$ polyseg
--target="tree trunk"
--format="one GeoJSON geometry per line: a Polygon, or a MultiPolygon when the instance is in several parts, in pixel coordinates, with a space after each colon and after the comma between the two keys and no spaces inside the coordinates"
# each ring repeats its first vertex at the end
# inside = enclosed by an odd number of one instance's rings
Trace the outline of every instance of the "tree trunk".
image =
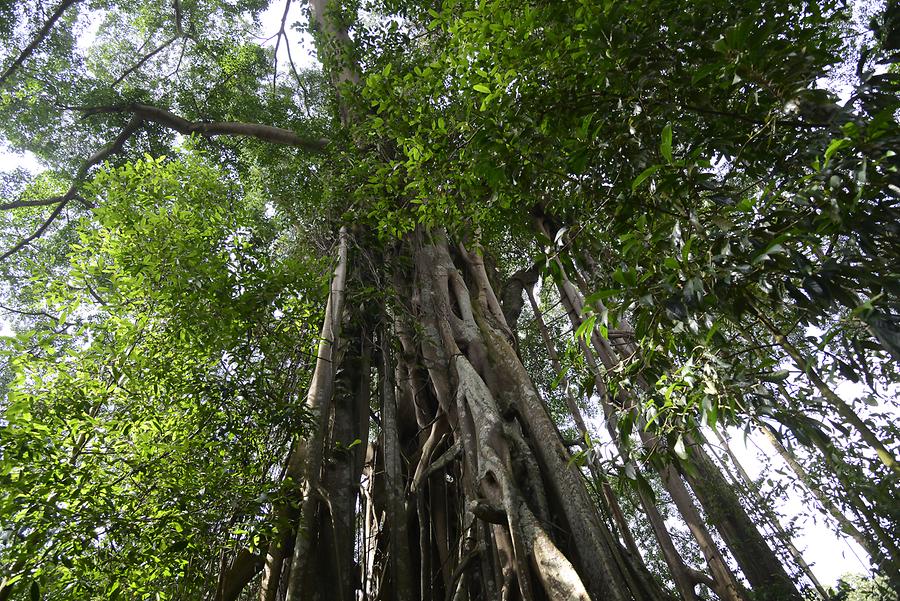
{"type": "Polygon", "coordinates": [[[797,565],[813,586],[823,600],[828,600],[829,594],[819,582],[812,570],[794,544],[788,532],[784,530],[779,519],[768,502],[762,497],[756,484],[745,470],[738,459],[731,450],[728,441],[720,431],[716,430],[716,434],[724,451],[737,471],[739,480],[732,480],[738,488],[743,488],[752,499],[753,504],[769,523],[776,533],[778,539],[784,546],[797,565]]]}
{"type": "Polygon", "coordinates": [[[707,516],[724,539],[754,591],[755,598],[774,601],[785,599],[801,600],[802,597],[778,557],[766,542],[755,524],[747,514],[738,497],[728,484],[701,445],[686,437],[692,462],[699,475],[685,474],[707,516]]]}
{"type": "MultiPolygon", "coordinates": [[[[705,525],[678,473],[672,466],[653,461],[654,468],[658,471],[664,485],[701,549],[715,584],[714,591],[724,601],[746,601],[746,596],[728,566],[705,525]]],[[[625,461],[629,459],[615,427],[616,407],[602,378],[602,373],[592,351],[583,339],[579,341],[586,361],[593,374],[597,393],[603,405],[611,438],[618,443],[625,461]]],[[[564,267],[558,262],[560,276],[558,287],[560,295],[574,329],[579,328],[582,322],[583,297],[567,278],[564,267]]],[[[606,369],[614,368],[620,361],[609,345],[595,332],[587,332],[606,369]]],[[[661,443],[646,430],[640,429],[642,440],[646,448],[656,448],[661,443]]],[[[681,570],[676,559],[672,556],[670,567],[674,574],[681,570]]],[[[632,402],[626,399],[622,406],[622,411],[633,411],[632,402]]],[[[684,575],[680,573],[679,577],[685,590],[691,587],[684,575]]],[[[658,540],[667,538],[663,534],[658,533],[658,540]]]]}
{"type": "MultiPolygon", "coordinates": [[[[696,580],[676,549],[670,535],[664,525],[664,521],[648,491],[643,487],[637,487],[641,505],[650,523],[671,575],[680,594],[685,601],[696,601],[698,598],[695,591],[696,580]]],[[[602,492],[604,497],[629,551],[640,559],[640,554],[617,500],[603,473],[595,454],[585,449],[588,454],[588,463],[596,480],[602,478],[602,492]]],[[[534,297],[531,287],[525,289],[537,323],[555,371],[559,374],[562,369],[555,349],[544,321],[542,313],[534,297]]],[[[576,401],[567,376],[563,375],[561,379],[568,406],[582,439],[586,441],[587,427],[576,401]]],[[[618,442],[618,435],[614,428],[608,428],[611,437],[618,442]]],[[[611,422],[606,420],[607,426],[611,426],[611,422]]]]}
{"type": "MultiPolygon", "coordinates": [[[[770,426],[762,421],[757,421],[758,425],[781,457],[819,501],[824,509],[834,518],[843,532],[857,542],[892,581],[900,582],[900,572],[897,568],[897,557],[885,557],[881,551],[876,541],[872,541],[859,530],[834,503],[829,495],[824,492],[814,481],[793,453],[782,444],[770,426]]],[[[861,500],[855,499],[861,505],[861,500]]]]}

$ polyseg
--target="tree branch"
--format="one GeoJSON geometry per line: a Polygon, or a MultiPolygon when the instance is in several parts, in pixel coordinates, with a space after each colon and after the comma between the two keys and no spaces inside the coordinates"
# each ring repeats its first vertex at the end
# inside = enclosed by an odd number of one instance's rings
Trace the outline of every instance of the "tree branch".
{"type": "Polygon", "coordinates": [[[63,196],[63,200],[59,201],[58,205],[46,220],[30,235],[24,238],[0,257],[0,263],[14,254],[42,235],[44,232],[59,215],[70,200],[63,196]]]}
{"type": "Polygon", "coordinates": [[[48,20],[37,33],[33,40],[20,53],[10,66],[0,76],[0,86],[29,58],[40,44],[49,34],[57,20],[62,16],[65,11],[81,0],[63,0],[48,20]]]}
{"type": "Polygon", "coordinates": [[[84,115],[131,112],[140,120],[156,123],[185,135],[196,133],[209,137],[228,135],[251,137],[274,143],[300,147],[310,151],[321,151],[327,146],[328,140],[321,138],[304,138],[290,130],[268,125],[239,122],[192,122],[165,109],[143,104],[129,104],[131,105],[98,107],[83,109],[84,115]]]}
{"type": "MultiPolygon", "coordinates": [[[[133,117],[122,130],[113,142],[93,154],[79,169],[74,181],[64,196],[47,199],[46,204],[56,204],[56,207],[47,218],[33,233],[19,241],[17,244],[0,256],[0,262],[5,260],[41,236],[56,219],[70,202],[78,197],[78,187],[91,167],[105,160],[112,155],[120,151],[129,138],[136,132],[142,122],[139,118],[133,117]]],[[[26,206],[39,206],[34,203],[26,206]]],[[[38,201],[22,201],[32,203],[38,201]]]]}
{"type": "Polygon", "coordinates": [[[122,73],[111,85],[111,87],[115,87],[149,60],[179,39],[182,35],[176,35],[169,38],[156,48],[143,56],[140,60],[122,73]]]}
{"type": "Polygon", "coordinates": [[[20,310],[0,304],[0,310],[1,310],[20,315],[35,317],[45,317],[57,322],[61,322],[60,321],[59,317],[52,315],[45,311],[38,311],[36,312],[20,310]]]}
{"type": "Polygon", "coordinates": [[[51,198],[35,200],[22,200],[1,204],[0,205],[0,211],[4,210],[8,210],[25,207],[50,206],[63,201],[64,197],[62,196],[49,197],[51,198]]]}
{"type": "Polygon", "coordinates": [[[291,0],[286,0],[279,30],[276,35],[277,37],[274,53],[273,62],[273,69],[272,88],[274,93],[277,79],[278,65],[278,52],[282,38],[283,36],[287,47],[289,44],[285,30],[286,22],[291,4],[291,0]]]}

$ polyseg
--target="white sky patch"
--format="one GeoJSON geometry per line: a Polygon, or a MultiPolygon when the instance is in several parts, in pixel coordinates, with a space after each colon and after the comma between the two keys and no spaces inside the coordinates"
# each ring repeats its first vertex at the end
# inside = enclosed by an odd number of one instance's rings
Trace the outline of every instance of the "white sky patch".
{"type": "Polygon", "coordinates": [[[104,17],[103,12],[98,10],[91,10],[86,12],[81,12],[78,17],[77,26],[78,31],[76,45],[83,57],[92,45],[97,36],[104,17]]]}
{"type": "Polygon", "coordinates": [[[43,171],[44,168],[40,161],[33,153],[26,151],[14,151],[4,146],[0,146],[0,171],[10,172],[22,167],[32,173],[43,171]]]}

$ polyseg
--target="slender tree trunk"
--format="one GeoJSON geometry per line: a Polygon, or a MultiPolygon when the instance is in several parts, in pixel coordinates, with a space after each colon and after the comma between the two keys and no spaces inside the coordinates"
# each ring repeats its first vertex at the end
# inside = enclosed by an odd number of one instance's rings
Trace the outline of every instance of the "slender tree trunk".
{"type": "MultiPolygon", "coordinates": [[[[696,578],[691,576],[691,571],[685,564],[676,549],[662,517],[647,490],[639,488],[639,499],[649,521],[679,593],[685,601],[696,601],[698,598],[695,591],[696,578]]],[[[591,468],[595,478],[601,481],[602,492],[628,550],[637,558],[641,556],[620,506],[603,473],[594,453],[589,453],[588,464],[591,468]]],[[[532,288],[526,286],[525,291],[532,307],[535,318],[555,371],[560,374],[562,368],[541,311],[534,297],[532,288]]],[[[582,439],[586,439],[587,427],[576,401],[567,376],[563,375],[561,380],[566,396],[568,406],[582,439]]],[[[613,428],[609,428],[610,435],[617,441],[617,433],[613,428]]],[[[611,423],[608,419],[607,426],[611,423]]]]}
{"type": "MultiPolygon", "coordinates": [[[[709,518],[722,536],[751,585],[756,595],[762,598],[801,600],[801,595],[776,555],[767,544],[733,492],[699,445],[691,445],[695,465],[701,473],[699,478],[686,473],[686,477],[709,518]]],[[[614,347],[595,330],[589,333],[592,345],[606,368],[611,369],[616,367],[625,355],[636,351],[629,348],[624,352],[614,347]]],[[[562,278],[561,293],[567,297],[572,313],[580,325],[580,316],[584,303],[581,292],[567,279],[563,265],[557,261],[562,278]]],[[[641,433],[645,446],[655,449],[661,442],[642,427],[641,433]]],[[[636,381],[646,389],[650,387],[639,374],[636,381]]],[[[660,474],[676,488],[679,483],[665,474],[660,474]]],[[[632,401],[628,401],[626,410],[631,410],[632,401]]]]}
{"type": "MultiPolygon", "coordinates": [[[[897,556],[885,557],[879,548],[877,542],[869,540],[844,514],[831,499],[815,482],[793,453],[782,444],[770,426],[762,421],[757,421],[759,427],[779,454],[797,476],[819,501],[824,509],[835,519],[842,531],[859,544],[879,566],[892,581],[900,583],[900,572],[897,567],[897,556]]],[[[853,505],[862,504],[861,500],[856,498],[853,505]]]]}
{"type": "MultiPolygon", "coordinates": [[[[714,591],[724,601],[746,601],[745,595],[714,542],[677,471],[669,465],[654,461],[653,465],[659,473],[664,485],[701,549],[715,584],[714,591]]],[[[619,441],[619,436],[614,424],[615,408],[602,377],[599,365],[585,342],[580,340],[582,350],[589,367],[593,373],[598,396],[603,404],[610,433],[614,441],[619,441]]],[[[574,330],[581,326],[582,296],[567,278],[564,267],[558,262],[560,274],[558,289],[574,330]]],[[[606,368],[614,368],[618,363],[618,358],[613,356],[613,352],[594,331],[588,335],[596,345],[606,368]]],[[[655,448],[660,443],[642,428],[641,433],[644,444],[647,448],[655,448]]],[[[678,576],[686,590],[690,585],[682,571],[678,576]]],[[[673,575],[680,569],[676,560],[671,557],[673,575]]],[[[623,410],[628,411],[633,410],[626,401],[623,410]]],[[[626,453],[622,459],[629,460],[626,453]]]]}
{"type": "Polygon", "coordinates": [[[781,541],[790,555],[803,573],[810,581],[823,600],[829,599],[829,594],[819,582],[811,568],[793,542],[789,533],[785,531],[770,505],[761,495],[758,488],[730,448],[729,442],[720,431],[716,430],[716,434],[721,445],[737,472],[739,479],[735,484],[742,487],[752,498],[753,503],[763,515],[770,524],[777,536],[777,540],[781,541]]]}
{"type": "Polygon", "coordinates": [[[286,601],[300,601],[302,585],[308,576],[310,562],[312,542],[317,533],[315,526],[321,494],[321,473],[324,463],[327,428],[334,390],[336,367],[339,362],[340,330],[344,312],[345,289],[348,265],[349,232],[343,227],[339,235],[338,260],[331,284],[330,292],[326,307],[316,364],[307,397],[306,405],[312,414],[315,429],[309,438],[298,443],[295,453],[304,458],[304,491],[285,596],[286,601]]]}
{"type": "Polygon", "coordinates": [[[396,601],[410,601],[415,599],[412,571],[413,565],[409,546],[408,509],[406,501],[397,412],[397,396],[395,390],[393,375],[392,350],[387,340],[382,338],[381,345],[382,410],[383,422],[382,434],[384,454],[385,501],[388,509],[389,529],[389,553],[393,560],[390,564],[391,583],[396,601]]]}
{"type": "Polygon", "coordinates": [[[759,319],[771,333],[776,341],[791,358],[799,370],[803,372],[809,380],[820,392],[827,403],[834,408],[840,417],[855,428],[862,438],[876,453],[881,462],[886,466],[896,475],[900,475],[900,466],[892,454],[880,439],[854,410],[836,394],[821,377],[813,361],[803,355],[781,332],[776,325],[759,310],[755,310],[756,314],[759,319]]]}
{"type": "Polygon", "coordinates": [[[802,597],[776,554],[768,545],[755,524],[747,514],[740,500],[702,447],[690,437],[686,437],[691,459],[699,475],[686,475],[707,516],[722,536],[748,580],[757,598],[774,601],[786,599],[800,600],[802,597]]]}
{"type": "Polygon", "coordinates": [[[365,329],[357,325],[352,330],[353,338],[347,342],[351,346],[342,363],[342,369],[337,378],[327,461],[324,467],[322,482],[323,502],[320,506],[318,530],[319,540],[316,549],[314,570],[316,575],[313,583],[318,592],[317,598],[324,600],[355,601],[356,571],[354,560],[354,547],[356,535],[356,509],[364,460],[365,447],[361,442],[368,439],[370,388],[370,354],[365,329]]]}

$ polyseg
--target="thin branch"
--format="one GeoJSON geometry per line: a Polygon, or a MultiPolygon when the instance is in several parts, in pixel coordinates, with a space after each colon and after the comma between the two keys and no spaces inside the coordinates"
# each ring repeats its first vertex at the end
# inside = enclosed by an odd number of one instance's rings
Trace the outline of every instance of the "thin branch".
{"type": "Polygon", "coordinates": [[[284,9],[280,24],[280,28],[276,34],[277,37],[273,60],[273,74],[272,85],[273,93],[274,95],[277,80],[278,62],[278,52],[282,38],[282,36],[285,40],[286,46],[289,46],[285,30],[287,19],[292,0],[286,0],[284,9]]]}
{"type": "Polygon", "coordinates": [[[3,310],[15,314],[33,317],[46,317],[54,321],[58,322],[60,321],[59,317],[52,315],[45,311],[38,311],[36,312],[20,310],[1,304],[0,305],[0,310],[3,310]]]}
{"type": "Polygon", "coordinates": [[[189,38],[184,38],[182,43],[178,61],[176,66],[174,70],[167,76],[168,80],[179,75],[186,48],[189,38]]]}
{"type": "Polygon", "coordinates": [[[143,56],[140,60],[125,71],[111,84],[111,87],[115,87],[130,75],[136,71],[150,59],[167,48],[181,37],[180,35],[176,35],[169,38],[156,48],[143,56]]]}
{"type": "Polygon", "coordinates": [[[63,0],[45,24],[41,28],[31,42],[24,48],[13,62],[0,76],[0,86],[29,58],[41,43],[49,34],[57,20],[62,16],[65,11],[81,0],[63,0]]]}
{"type": "Polygon", "coordinates": [[[308,118],[312,118],[312,115],[310,111],[309,91],[303,82],[293,60],[289,43],[286,44],[287,55],[289,60],[289,64],[297,84],[301,91],[304,103],[304,110],[308,118]]]}
{"type": "Polygon", "coordinates": [[[142,121],[137,117],[133,117],[129,123],[125,126],[113,142],[93,154],[79,169],[74,181],[64,196],[55,198],[56,207],[47,218],[33,233],[19,241],[17,244],[0,256],[0,262],[5,260],[41,236],[63,211],[69,202],[78,198],[78,187],[91,167],[105,160],[115,153],[120,151],[129,138],[136,132],[142,121]]]}
{"type": "Polygon", "coordinates": [[[91,286],[85,281],[86,290],[92,298],[96,301],[102,306],[106,306],[109,304],[101,298],[91,286]]]}
{"type": "Polygon", "coordinates": [[[41,225],[41,226],[30,235],[22,239],[14,246],[0,257],[0,263],[29,244],[34,240],[40,237],[59,215],[68,203],[68,199],[64,197],[46,220],[41,225]]]}

